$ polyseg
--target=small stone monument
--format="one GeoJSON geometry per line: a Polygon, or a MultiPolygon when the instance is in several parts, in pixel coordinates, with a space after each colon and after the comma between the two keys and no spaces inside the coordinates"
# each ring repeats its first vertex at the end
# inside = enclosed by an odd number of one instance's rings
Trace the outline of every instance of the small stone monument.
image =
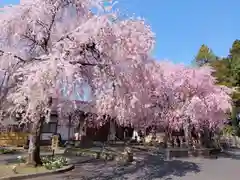
{"type": "Polygon", "coordinates": [[[133,153],[131,148],[127,147],[124,149],[123,155],[122,153],[123,158],[122,158],[125,163],[133,162],[133,153]]]}
{"type": "Polygon", "coordinates": [[[58,150],[59,144],[59,139],[58,135],[53,135],[52,138],[52,142],[51,147],[52,151],[54,151],[58,150]]]}

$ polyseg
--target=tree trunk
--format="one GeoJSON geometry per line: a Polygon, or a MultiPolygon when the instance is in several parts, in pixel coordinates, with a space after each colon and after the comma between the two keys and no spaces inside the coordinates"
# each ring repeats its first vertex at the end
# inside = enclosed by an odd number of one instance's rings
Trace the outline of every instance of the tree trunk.
{"type": "Polygon", "coordinates": [[[210,146],[210,137],[209,130],[206,128],[204,128],[204,146],[207,148],[211,147],[210,146]]]}
{"type": "Polygon", "coordinates": [[[178,144],[178,138],[179,137],[175,136],[174,135],[173,140],[174,147],[179,147],[178,144]]]}
{"type": "Polygon", "coordinates": [[[109,127],[108,140],[108,141],[113,142],[114,142],[116,134],[116,130],[115,123],[113,120],[110,120],[109,124],[110,123],[109,127]]]}
{"type": "Polygon", "coordinates": [[[72,118],[70,114],[68,118],[69,118],[68,121],[69,119],[68,124],[68,140],[70,140],[71,128],[71,124],[72,118]]]}
{"type": "Polygon", "coordinates": [[[180,146],[181,148],[184,147],[184,137],[183,136],[179,136],[180,146]]]}
{"type": "Polygon", "coordinates": [[[198,132],[198,137],[199,147],[202,148],[203,147],[203,143],[202,132],[200,132],[202,131],[198,132]]]}
{"type": "Polygon", "coordinates": [[[170,131],[166,134],[168,135],[167,138],[167,148],[172,148],[173,146],[173,139],[172,132],[170,131]]]}
{"type": "Polygon", "coordinates": [[[41,132],[44,120],[44,118],[40,118],[34,125],[33,123],[32,132],[30,136],[29,143],[28,157],[27,164],[27,165],[34,166],[42,165],[42,162],[40,156],[40,142],[41,132]]]}
{"type": "Polygon", "coordinates": [[[79,122],[77,130],[78,134],[79,137],[77,138],[81,141],[78,141],[79,146],[86,148],[91,146],[92,144],[92,138],[91,140],[89,136],[87,136],[87,126],[86,122],[87,124],[86,119],[87,121],[86,117],[87,118],[85,114],[84,113],[83,111],[79,116],[79,122]]]}
{"type": "Polygon", "coordinates": [[[83,128],[85,128],[84,124],[85,126],[85,116],[84,112],[80,112],[79,116],[78,117],[78,123],[77,128],[76,128],[79,135],[78,140],[79,138],[82,139],[80,138],[83,134],[84,136],[85,129],[83,128]]]}
{"type": "Polygon", "coordinates": [[[168,148],[169,144],[169,133],[167,127],[164,131],[165,136],[164,141],[164,147],[167,148],[168,148]]]}
{"type": "Polygon", "coordinates": [[[190,147],[191,141],[190,131],[190,127],[189,123],[186,123],[184,126],[184,131],[185,145],[186,147],[190,147]]]}
{"type": "Polygon", "coordinates": [[[78,131],[80,136],[80,140],[82,136],[86,136],[86,127],[85,116],[83,115],[81,115],[79,121],[79,127],[78,131]]]}

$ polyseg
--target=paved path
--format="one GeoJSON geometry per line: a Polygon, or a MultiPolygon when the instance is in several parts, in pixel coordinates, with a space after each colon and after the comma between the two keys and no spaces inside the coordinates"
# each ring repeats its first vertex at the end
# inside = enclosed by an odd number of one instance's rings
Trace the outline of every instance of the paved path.
{"type": "MultiPolygon", "coordinates": [[[[189,158],[185,159],[176,159],[168,161],[163,160],[161,155],[156,156],[143,154],[138,154],[138,163],[127,166],[116,165],[116,162],[109,162],[105,163],[102,161],[95,161],[87,163],[81,164],[75,161],[76,164],[75,169],[70,172],[64,174],[60,174],[47,177],[44,177],[44,180],[239,180],[239,173],[240,161],[237,156],[230,158],[225,158],[223,157],[216,159],[189,158]]],[[[33,180],[42,180],[43,176],[39,178],[31,179],[33,180]]]]}

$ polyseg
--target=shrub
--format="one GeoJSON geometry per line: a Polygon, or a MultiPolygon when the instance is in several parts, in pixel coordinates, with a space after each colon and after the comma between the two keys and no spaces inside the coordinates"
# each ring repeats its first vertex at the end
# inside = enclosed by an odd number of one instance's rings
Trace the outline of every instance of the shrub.
{"type": "Polygon", "coordinates": [[[236,128],[234,126],[226,125],[222,130],[222,134],[226,136],[227,136],[231,135],[229,136],[233,135],[232,136],[236,135],[236,128]]]}
{"type": "Polygon", "coordinates": [[[54,157],[46,156],[47,157],[42,157],[43,166],[47,169],[49,170],[62,168],[62,167],[67,165],[68,163],[67,159],[64,157],[58,156],[54,157]]]}

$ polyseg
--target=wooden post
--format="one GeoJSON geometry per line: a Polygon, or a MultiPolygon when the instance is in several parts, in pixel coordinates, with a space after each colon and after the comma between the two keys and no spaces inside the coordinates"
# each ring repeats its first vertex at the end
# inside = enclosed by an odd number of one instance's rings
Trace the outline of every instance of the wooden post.
{"type": "Polygon", "coordinates": [[[52,158],[54,158],[55,152],[58,148],[59,141],[59,137],[56,135],[55,134],[52,138],[52,146],[51,144],[52,152],[52,158]]]}
{"type": "Polygon", "coordinates": [[[183,141],[184,137],[183,136],[179,136],[180,146],[181,148],[184,147],[184,142],[183,141]]]}
{"type": "Polygon", "coordinates": [[[55,151],[53,148],[52,153],[52,161],[54,159],[55,151]]]}
{"type": "Polygon", "coordinates": [[[70,140],[70,133],[71,121],[72,117],[71,119],[71,115],[69,115],[68,124],[68,140],[70,140]]]}

